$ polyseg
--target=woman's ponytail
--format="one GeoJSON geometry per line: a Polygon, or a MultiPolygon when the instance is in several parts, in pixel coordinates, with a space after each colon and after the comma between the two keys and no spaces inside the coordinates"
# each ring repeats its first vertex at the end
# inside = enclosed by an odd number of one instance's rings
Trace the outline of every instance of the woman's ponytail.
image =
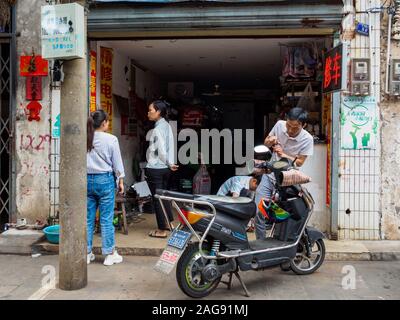
{"type": "Polygon", "coordinates": [[[94,131],[95,131],[94,126],[94,121],[91,115],[90,115],[87,120],[87,152],[89,152],[93,149],[94,131]]]}
{"type": "Polygon", "coordinates": [[[87,152],[90,152],[93,148],[94,133],[96,129],[100,128],[103,122],[109,120],[109,116],[108,115],[104,110],[100,109],[91,113],[87,121],[87,152]]]}

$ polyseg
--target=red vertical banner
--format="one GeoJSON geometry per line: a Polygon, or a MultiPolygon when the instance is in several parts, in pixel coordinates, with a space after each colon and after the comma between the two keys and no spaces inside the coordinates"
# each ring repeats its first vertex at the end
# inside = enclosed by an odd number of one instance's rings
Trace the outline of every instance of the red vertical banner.
{"type": "Polygon", "coordinates": [[[96,77],[97,69],[96,71],[97,65],[97,55],[96,51],[91,50],[90,53],[90,112],[94,112],[97,108],[96,103],[96,77]]]}
{"type": "Polygon", "coordinates": [[[326,134],[327,148],[327,152],[326,175],[326,206],[330,208],[331,198],[331,122],[332,124],[331,113],[332,103],[331,94],[324,94],[323,99],[323,104],[322,125],[326,134]]]}
{"type": "Polygon", "coordinates": [[[112,133],[112,71],[113,53],[113,49],[110,48],[100,47],[100,91],[101,109],[108,113],[109,117],[109,132],[112,133]]]}

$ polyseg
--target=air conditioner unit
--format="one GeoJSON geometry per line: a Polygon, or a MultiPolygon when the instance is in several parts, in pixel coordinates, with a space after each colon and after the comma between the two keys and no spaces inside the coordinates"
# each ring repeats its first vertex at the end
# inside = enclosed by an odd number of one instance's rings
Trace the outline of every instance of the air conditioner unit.
{"type": "Polygon", "coordinates": [[[169,82],[168,85],[168,96],[175,99],[184,98],[188,97],[189,98],[193,97],[194,86],[193,82],[169,82]]]}

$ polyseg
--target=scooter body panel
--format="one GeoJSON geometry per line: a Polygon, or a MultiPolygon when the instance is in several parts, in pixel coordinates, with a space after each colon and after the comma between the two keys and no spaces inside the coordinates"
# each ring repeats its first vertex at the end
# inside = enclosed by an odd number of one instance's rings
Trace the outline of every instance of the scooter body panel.
{"type": "MultiPolygon", "coordinates": [[[[226,214],[222,212],[217,212],[216,218],[209,231],[208,236],[215,239],[220,240],[223,245],[232,250],[236,250],[239,249],[244,250],[249,248],[248,238],[246,231],[248,220],[241,220],[226,214]]],[[[200,221],[193,225],[193,227],[196,231],[205,232],[210,222],[208,218],[202,219],[200,221]]]]}

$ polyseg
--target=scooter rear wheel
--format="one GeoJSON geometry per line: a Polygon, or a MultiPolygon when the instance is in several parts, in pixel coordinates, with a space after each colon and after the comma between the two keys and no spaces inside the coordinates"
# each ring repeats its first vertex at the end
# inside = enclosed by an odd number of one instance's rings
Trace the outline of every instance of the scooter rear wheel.
{"type": "MultiPolygon", "coordinates": [[[[200,298],[208,296],[213,291],[217,288],[222,276],[219,277],[213,281],[208,282],[203,279],[201,272],[202,269],[210,260],[204,260],[201,255],[199,249],[199,243],[192,243],[184,251],[178,262],[176,272],[176,279],[181,290],[190,297],[195,298],[200,298]]],[[[208,253],[208,249],[203,245],[203,251],[208,253]]]]}
{"type": "Polygon", "coordinates": [[[290,266],[293,271],[297,274],[301,275],[305,275],[310,274],[316,271],[322,264],[324,260],[325,256],[325,247],[324,243],[322,239],[317,240],[310,248],[310,257],[307,256],[306,245],[302,239],[298,245],[296,256],[290,262],[290,266]]]}

